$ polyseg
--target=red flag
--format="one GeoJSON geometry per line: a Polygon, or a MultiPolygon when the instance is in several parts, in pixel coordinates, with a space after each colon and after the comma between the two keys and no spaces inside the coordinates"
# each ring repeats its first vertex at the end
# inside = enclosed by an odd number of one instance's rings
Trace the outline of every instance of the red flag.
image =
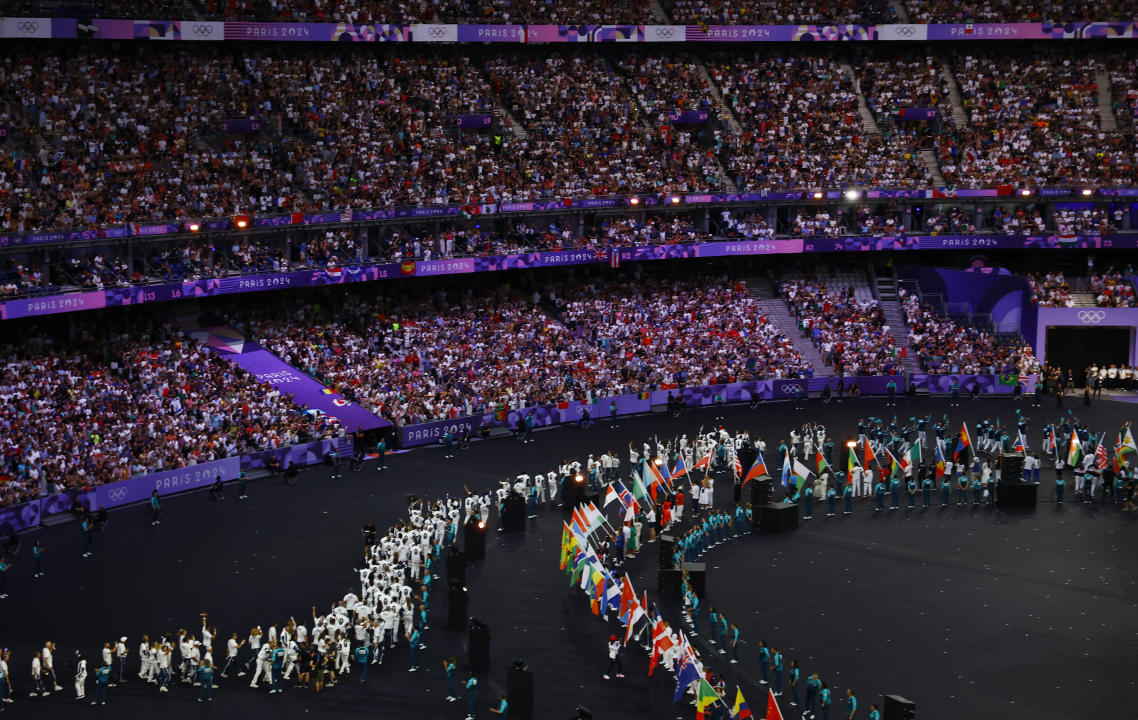
{"type": "Polygon", "coordinates": [[[870,461],[876,461],[876,457],[872,449],[868,439],[865,439],[864,444],[864,465],[868,468],[870,461]]]}
{"type": "Polygon", "coordinates": [[[773,690],[768,690],[768,700],[766,712],[766,720],[783,720],[783,716],[778,706],[773,690]]]}
{"type": "Polygon", "coordinates": [[[710,445],[707,453],[695,463],[692,469],[695,470],[702,469],[709,469],[712,458],[714,447],[710,445]]]}

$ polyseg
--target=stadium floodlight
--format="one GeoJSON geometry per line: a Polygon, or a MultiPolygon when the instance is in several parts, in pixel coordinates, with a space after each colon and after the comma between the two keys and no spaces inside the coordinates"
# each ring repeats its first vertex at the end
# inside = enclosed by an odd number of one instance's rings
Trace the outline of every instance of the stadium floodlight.
{"type": "Polygon", "coordinates": [[[250,225],[250,216],[246,215],[236,215],[233,219],[234,224],[237,229],[247,229],[250,225]]]}
{"type": "Polygon", "coordinates": [[[1023,197],[1028,197],[1032,195],[1032,191],[1030,189],[1024,188],[1019,190],[1019,195],[1023,197]]]}
{"type": "Polygon", "coordinates": [[[856,189],[847,189],[844,193],[844,197],[849,201],[855,201],[860,199],[861,195],[860,191],[856,189]]]}
{"type": "Polygon", "coordinates": [[[1080,193],[1084,196],[1089,196],[1093,195],[1094,191],[1093,189],[1089,188],[1084,188],[1080,193]]]}
{"type": "Polygon", "coordinates": [[[812,195],[814,199],[818,200],[823,199],[824,195],[824,193],[820,191],[815,191],[812,195]]]}
{"type": "Polygon", "coordinates": [[[640,203],[640,199],[637,197],[631,197],[628,201],[630,205],[637,205],[640,203]]]}
{"type": "Polygon", "coordinates": [[[672,196],[671,199],[671,203],[674,204],[678,204],[681,202],[681,198],[678,196],[672,196]]]}
{"type": "Polygon", "coordinates": [[[198,232],[200,229],[200,225],[195,222],[188,224],[187,229],[191,232],[198,232]]]}

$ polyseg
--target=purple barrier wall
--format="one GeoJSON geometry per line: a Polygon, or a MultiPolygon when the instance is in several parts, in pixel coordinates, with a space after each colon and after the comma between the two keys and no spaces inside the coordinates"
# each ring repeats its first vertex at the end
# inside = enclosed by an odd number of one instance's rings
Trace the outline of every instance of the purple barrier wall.
{"type": "MultiPolygon", "coordinates": [[[[98,40],[333,42],[423,42],[430,43],[485,42],[505,43],[632,42],[640,43],[677,42],[792,42],[986,40],[1054,40],[1096,38],[1138,38],[1135,22],[1027,23],[828,25],[528,25],[390,24],[358,25],[343,23],[112,19],[82,19],[82,25],[96,29],[91,36],[98,40]]],[[[73,18],[12,18],[0,18],[0,38],[78,39],[80,20],[73,18]]]]}
{"type": "Polygon", "coordinates": [[[263,467],[268,457],[275,455],[283,468],[293,464],[304,466],[323,462],[324,457],[335,445],[343,458],[351,457],[352,441],[350,436],[327,440],[323,440],[249,454],[157,473],[133,477],[129,479],[96,487],[89,491],[77,493],[61,493],[0,510],[0,526],[6,533],[9,526],[19,532],[38,525],[42,517],[70,510],[75,497],[91,511],[103,507],[109,509],[148,500],[153,490],[158,489],[160,497],[212,485],[219,476],[224,483],[237,479],[239,471],[263,467]]]}
{"type": "Polygon", "coordinates": [[[1047,328],[1061,326],[1096,327],[1128,327],[1131,331],[1130,354],[1129,362],[1132,366],[1138,362],[1138,308],[1054,308],[1044,307],[1037,309],[1037,321],[1034,350],[1041,363],[1046,362],[1047,328]]]}
{"type": "MultiPolygon", "coordinates": [[[[422,275],[429,276],[583,264],[606,264],[610,262],[610,251],[606,248],[555,251],[512,255],[352,266],[333,270],[311,270],[288,273],[207,279],[187,282],[14,300],[0,304],[0,320],[30,316],[217,295],[362,282],[422,275]]],[[[758,255],[889,250],[992,249],[1138,248],[1138,234],[1128,235],[1080,235],[1069,241],[1053,236],[912,236],[890,238],[862,238],[792,239],[621,247],[618,252],[619,262],[758,255]]]]}
{"type": "MultiPolygon", "coordinates": [[[[592,421],[603,422],[610,416],[610,402],[616,402],[618,416],[649,412],[652,406],[665,405],[670,392],[677,395],[689,406],[706,406],[714,403],[716,394],[722,392],[727,403],[793,398],[799,387],[815,397],[829,384],[836,390],[837,378],[816,377],[814,378],[767,380],[653,391],[642,396],[633,394],[599,398],[587,405],[592,421]]],[[[541,405],[509,410],[503,420],[489,414],[408,426],[400,428],[403,447],[410,447],[438,442],[448,426],[457,436],[465,426],[473,436],[483,426],[515,427],[519,418],[532,413],[535,427],[544,427],[578,421],[586,404],[577,400],[553,405],[541,405]]],[[[1015,387],[1000,385],[998,377],[965,375],[949,376],[912,375],[918,388],[926,388],[935,393],[949,393],[953,376],[959,378],[963,392],[971,389],[973,383],[980,383],[982,393],[1010,395],[1015,387]]],[[[897,393],[903,393],[907,387],[905,378],[901,375],[846,377],[844,383],[847,395],[855,381],[862,395],[884,395],[891,380],[897,384],[897,393]]],[[[1034,378],[1020,379],[1027,392],[1034,392],[1034,378]]]]}

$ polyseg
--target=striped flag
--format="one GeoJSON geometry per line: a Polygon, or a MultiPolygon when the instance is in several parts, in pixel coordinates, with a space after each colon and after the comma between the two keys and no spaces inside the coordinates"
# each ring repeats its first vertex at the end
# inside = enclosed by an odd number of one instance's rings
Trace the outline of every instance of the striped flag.
{"type": "Polygon", "coordinates": [[[864,440],[864,463],[867,468],[870,462],[876,461],[876,456],[871,447],[868,438],[864,440]]]}
{"type": "Polygon", "coordinates": [[[1105,470],[1108,466],[1108,458],[1107,451],[1102,442],[1102,438],[1101,437],[1095,454],[1096,464],[1096,468],[1100,471],[1105,470]]]}
{"type": "Polygon", "coordinates": [[[1074,467],[1078,464],[1082,456],[1082,448],[1078,436],[1077,430],[1072,430],[1068,452],[1066,461],[1067,465],[1074,467]]]}
{"type": "Polygon", "coordinates": [[[745,487],[748,482],[761,476],[769,474],[765,462],[760,453],[756,449],[756,459],[744,478],[741,486],[745,487]]]}

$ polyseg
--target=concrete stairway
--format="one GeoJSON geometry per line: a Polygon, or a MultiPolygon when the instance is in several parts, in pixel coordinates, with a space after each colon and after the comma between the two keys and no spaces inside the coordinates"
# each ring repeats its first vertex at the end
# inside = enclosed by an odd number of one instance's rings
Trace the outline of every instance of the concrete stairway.
{"type": "Polygon", "coordinates": [[[499,124],[510,129],[515,138],[520,140],[524,140],[528,138],[528,132],[506,108],[500,98],[497,98],[498,109],[494,113],[499,124]]]}
{"type": "Polygon", "coordinates": [[[721,91],[714,81],[706,67],[702,61],[693,58],[699,72],[701,80],[703,80],[711,95],[719,108],[719,113],[721,118],[725,118],[733,134],[740,137],[743,133],[743,130],[735,115],[728,105],[725,101],[721,91]]]}
{"type": "Polygon", "coordinates": [[[671,24],[666,13],[658,0],[650,0],[650,10],[653,21],[657,24],[671,24]]]}
{"type": "Polygon", "coordinates": [[[897,16],[898,22],[905,24],[910,23],[910,17],[906,9],[900,0],[890,0],[890,7],[893,9],[897,16]]]}
{"type": "Polygon", "coordinates": [[[1096,74],[1096,78],[1098,101],[1098,107],[1100,118],[1100,126],[1103,131],[1113,132],[1118,130],[1116,118],[1113,112],[1112,101],[1111,82],[1109,74],[1106,70],[1100,67],[1096,74]]]}
{"type": "Polygon", "coordinates": [[[905,348],[905,357],[902,362],[906,374],[911,374],[919,372],[919,366],[916,360],[916,352],[909,342],[907,325],[898,298],[896,280],[892,276],[886,277],[879,276],[876,280],[876,292],[878,300],[897,346],[905,348]]]}
{"type": "Polygon", "coordinates": [[[946,186],[945,180],[939,169],[936,154],[931,150],[921,150],[920,155],[933,180],[934,187],[938,188],[942,188],[946,186]]]}
{"type": "Polygon", "coordinates": [[[942,54],[939,58],[943,76],[946,81],[949,91],[949,98],[952,109],[952,118],[957,128],[965,128],[969,125],[968,115],[963,105],[962,97],[954,74],[946,57],[942,54]]]}
{"type": "Polygon", "coordinates": [[[873,135],[877,135],[881,134],[874,116],[868,107],[867,103],[860,87],[860,83],[849,61],[845,60],[838,60],[837,63],[849,80],[856,93],[859,113],[862,119],[863,129],[867,134],[873,135]]]}
{"type": "Polygon", "coordinates": [[[747,280],[745,284],[752,297],[756,298],[763,312],[778,329],[791,339],[796,350],[814,367],[814,377],[833,377],[835,373],[832,367],[825,363],[820,351],[815,347],[804,332],[798,330],[797,321],[788,308],[774,284],[767,277],[758,277],[747,280]]]}

